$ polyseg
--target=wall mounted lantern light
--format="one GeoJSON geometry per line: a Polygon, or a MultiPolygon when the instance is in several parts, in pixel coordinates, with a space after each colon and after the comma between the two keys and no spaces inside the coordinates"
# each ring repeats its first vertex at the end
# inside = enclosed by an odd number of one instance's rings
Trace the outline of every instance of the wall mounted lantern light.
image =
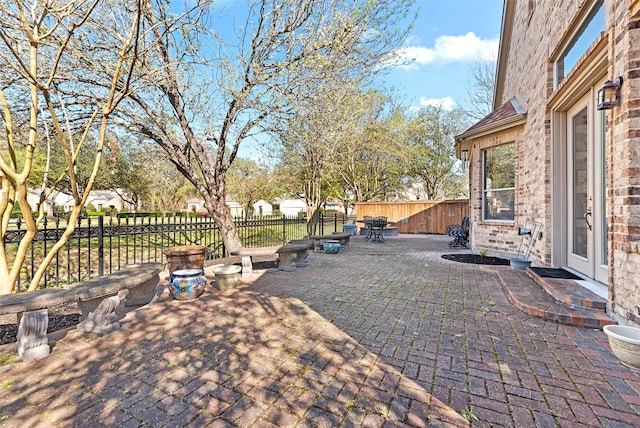
{"type": "Polygon", "coordinates": [[[462,167],[463,171],[466,171],[469,165],[469,150],[461,150],[460,154],[460,158],[462,162],[462,167]]]}
{"type": "Polygon", "coordinates": [[[623,81],[623,77],[618,77],[613,81],[607,80],[603,85],[603,86],[598,92],[598,101],[597,110],[601,110],[610,109],[619,105],[620,105],[620,89],[622,85],[623,81]]]}

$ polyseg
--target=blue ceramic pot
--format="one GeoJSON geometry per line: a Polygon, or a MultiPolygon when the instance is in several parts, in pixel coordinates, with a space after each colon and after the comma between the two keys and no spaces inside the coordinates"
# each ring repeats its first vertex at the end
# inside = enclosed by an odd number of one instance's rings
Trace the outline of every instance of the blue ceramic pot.
{"type": "Polygon", "coordinates": [[[173,298],[179,300],[188,300],[197,298],[205,291],[206,280],[203,269],[185,269],[183,270],[175,270],[170,276],[170,280],[169,291],[173,298]]]}
{"type": "Polygon", "coordinates": [[[327,240],[323,245],[325,253],[330,254],[334,254],[338,253],[341,247],[339,241],[335,240],[327,240]]]}

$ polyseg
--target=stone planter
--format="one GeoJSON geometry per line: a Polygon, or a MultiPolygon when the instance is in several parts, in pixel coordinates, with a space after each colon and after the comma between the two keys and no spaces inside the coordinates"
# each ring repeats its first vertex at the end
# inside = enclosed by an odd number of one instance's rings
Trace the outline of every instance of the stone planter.
{"type": "Polygon", "coordinates": [[[190,269],[203,269],[205,257],[208,249],[206,246],[198,245],[187,245],[185,246],[177,246],[168,248],[163,251],[167,259],[167,268],[170,274],[171,273],[177,270],[190,269]]]}
{"type": "Polygon", "coordinates": [[[238,283],[240,279],[240,273],[243,267],[235,265],[216,265],[212,267],[214,273],[217,286],[220,291],[225,291],[236,288],[238,283]]]}
{"type": "Polygon", "coordinates": [[[640,329],[635,327],[616,325],[608,325],[603,327],[603,331],[607,334],[610,346],[612,351],[623,365],[640,370],[640,329]]]}

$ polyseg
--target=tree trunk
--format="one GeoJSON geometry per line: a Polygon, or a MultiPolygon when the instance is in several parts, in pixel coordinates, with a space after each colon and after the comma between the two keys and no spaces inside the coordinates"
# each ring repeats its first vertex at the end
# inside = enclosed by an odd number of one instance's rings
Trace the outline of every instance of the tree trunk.
{"type": "Polygon", "coordinates": [[[319,220],[319,210],[314,208],[312,208],[308,211],[307,220],[307,232],[308,236],[311,236],[316,235],[317,227],[319,220]]]}
{"type": "Polygon", "coordinates": [[[242,243],[238,235],[229,206],[226,204],[224,196],[214,194],[205,195],[205,206],[209,214],[214,220],[219,229],[221,237],[226,248],[227,252],[242,247],[242,243]]]}

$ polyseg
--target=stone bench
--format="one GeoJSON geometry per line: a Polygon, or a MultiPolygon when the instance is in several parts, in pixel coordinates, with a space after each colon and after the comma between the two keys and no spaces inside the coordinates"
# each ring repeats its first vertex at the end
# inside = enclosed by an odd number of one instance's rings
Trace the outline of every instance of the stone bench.
{"type": "Polygon", "coordinates": [[[4,295],[0,296],[0,315],[17,314],[18,322],[17,351],[23,361],[45,358],[50,352],[47,335],[48,321],[48,308],[64,304],[76,303],[82,312],[77,329],[86,332],[105,334],[120,328],[119,320],[121,316],[115,312],[124,305],[133,306],[149,303],[154,297],[159,280],[159,274],[162,270],[161,264],[151,263],[147,264],[128,265],[123,269],[112,274],[69,285],[64,288],[55,288],[4,295]]]}
{"type": "Polygon", "coordinates": [[[314,252],[323,249],[323,245],[324,241],[329,240],[338,240],[342,248],[348,246],[351,234],[347,232],[334,232],[333,234],[327,235],[313,235],[309,237],[313,245],[314,252]]]}
{"type": "Polygon", "coordinates": [[[267,256],[278,255],[278,269],[287,272],[293,271],[298,267],[305,267],[309,265],[307,259],[310,243],[306,242],[298,242],[296,243],[291,243],[281,246],[242,248],[232,250],[228,253],[233,256],[241,256],[242,260],[242,278],[250,277],[253,271],[252,262],[252,257],[259,256],[267,256]]]}

